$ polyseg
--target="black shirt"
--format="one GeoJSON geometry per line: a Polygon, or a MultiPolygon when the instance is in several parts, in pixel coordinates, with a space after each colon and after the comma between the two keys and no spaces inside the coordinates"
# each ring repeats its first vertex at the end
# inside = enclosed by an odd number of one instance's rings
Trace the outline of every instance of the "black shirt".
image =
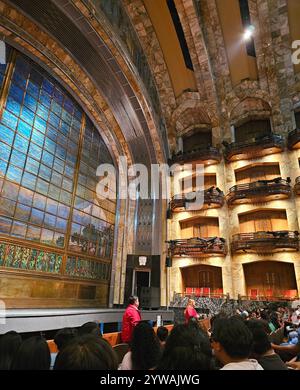
{"type": "Polygon", "coordinates": [[[270,355],[264,356],[258,359],[259,364],[263,367],[264,370],[288,370],[287,366],[284,363],[279,356],[280,355],[274,354],[270,355]]]}

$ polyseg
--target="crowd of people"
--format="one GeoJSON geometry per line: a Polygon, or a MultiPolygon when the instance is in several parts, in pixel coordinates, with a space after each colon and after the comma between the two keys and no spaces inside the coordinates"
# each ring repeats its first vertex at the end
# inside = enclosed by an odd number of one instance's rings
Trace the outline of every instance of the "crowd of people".
{"type": "Polygon", "coordinates": [[[51,354],[46,340],[40,336],[29,337],[23,340],[20,334],[12,331],[0,336],[0,370],[7,370],[171,370],[277,370],[300,369],[300,306],[293,310],[289,307],[273,306],[256,309],[250,312],[238,307],[234,315],[221,312],[211,317],[209,329],[202,327],[193,299],[188,302],[185,312],[185,323],[175,324],[170,332],[163,325],[155,331],[147,321],[142,321],[139,313],[137,297],[131,297],[123,318],[122,342],[129,345],[121,360],[112,346],[103,338],[98,324],[94,322],[87,323],[78,328],[65,328],[58,331],[54,339],[58,352],[51,354]]]}

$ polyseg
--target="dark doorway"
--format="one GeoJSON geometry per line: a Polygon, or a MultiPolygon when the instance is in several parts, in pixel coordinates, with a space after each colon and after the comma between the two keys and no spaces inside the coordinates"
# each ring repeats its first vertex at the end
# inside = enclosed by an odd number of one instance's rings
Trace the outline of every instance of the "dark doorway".
{"type": "Polygon", "coordinates": [[[143,287],[149,287],[150,285],[150,272],[148,271],[135,271],[135,281],[134,292],[140,299],[141,297],[141,291],[143,287]]]}

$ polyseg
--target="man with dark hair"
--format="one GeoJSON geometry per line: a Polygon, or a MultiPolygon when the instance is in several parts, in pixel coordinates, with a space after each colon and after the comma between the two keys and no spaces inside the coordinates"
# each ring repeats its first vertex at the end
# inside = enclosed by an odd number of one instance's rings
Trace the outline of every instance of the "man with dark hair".
{"type": "Polygon", "coordinates": [[[81,336],[85,335],[86,334],[92,334],[99,337],[102,337],[102,334],[100,330],[99,324],[91,321],[84,324],[79,328],[78,329],[78,335],[81,336]]]}
{"type": "MultiPolygon", "coordinates": [[[[58,352],[62,351],[63,348],[71,341],[77,336],[77,330],[73,328],[71,328],[65,327],[67,328],[60,329],[55,335],[54,339],[54,343],[56,344],[58,352]]],[[[50,369],[53,369],[56,357],[57,357],[57,353],[51,353],[51,360],[50,369]]]]}
{"type": "Polygon", "coordinates": [[[245,323],[248,328],[251,332],[253,336],[253,342],[251,356],[252,357],[258,360],[259,364],[263,367],[264,370],[287,370],[287,367],[281,359],[278,354],[276,354],[272,348],[267,332],[268,325],[265,321],[261,320],[250,320],[245,323]]]}
{"type": "Polygon", "coordinates": [[[235,316],[228,318],[216,318],[214,322],[211,337],[211,345],[217,359],[223,364],[223,368],[220,370],[263,370],[260,364],[254,359],[249,359],[249,357],[251,350],[253,339],[251,332],[244,323],[242,319],[235,316]]]}
{"type": "Polygon", "coordinates": [[[130,296],[129,300],[129,304],[124,313],[122,321],[122,335],[121,333],[122,342],[126,343],[130,343],[131,340],[134,327],[141,321],[141,317],[140,313],[138,309],[139,305],[139,300],[137,296],[130,296]]]}

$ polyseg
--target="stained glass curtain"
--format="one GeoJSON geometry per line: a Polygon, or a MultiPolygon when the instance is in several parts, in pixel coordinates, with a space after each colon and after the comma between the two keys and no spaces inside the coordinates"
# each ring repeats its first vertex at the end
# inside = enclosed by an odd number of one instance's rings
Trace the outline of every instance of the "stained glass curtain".
{"type": "Polygon", "coordinates": [[[41,272],[60,273],[73,277],[96,279],[108,279],[109,263],[104,260],[110,260],[112,256],[113,238],[116,204],[114,200],[98,201],[96,193],[97,180],[96,171],[100,163],[112,163],[111,157],[98,131],[72,97],[45,71],[25,56],[10,48],[9,53],[10,60],[7,65],[0,65],[1,106],[0,138],[0,266],[19,268],[41,272]]]}

